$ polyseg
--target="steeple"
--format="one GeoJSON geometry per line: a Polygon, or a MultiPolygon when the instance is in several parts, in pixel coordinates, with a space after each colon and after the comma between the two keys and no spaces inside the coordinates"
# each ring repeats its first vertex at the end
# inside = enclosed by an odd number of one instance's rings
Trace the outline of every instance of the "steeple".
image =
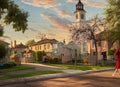
{"type": "Polygon", "coordinates": [[[75,18],[75,22],[78,23],[78,26],[80,22],[84,22],[86,18],[86,11],[84,9],[84,4],[80,1],[82,0],[79,0],[77,4],[76,5],[76,9],[74,13],[75,18]]]}
{"type": "Polygon", "coordinates": [[[84,12],[84,6],[82,2],[80,1],[82,0],[79,0],[77,4],[76,5],[76,10],[83,10],[84,12]]]}

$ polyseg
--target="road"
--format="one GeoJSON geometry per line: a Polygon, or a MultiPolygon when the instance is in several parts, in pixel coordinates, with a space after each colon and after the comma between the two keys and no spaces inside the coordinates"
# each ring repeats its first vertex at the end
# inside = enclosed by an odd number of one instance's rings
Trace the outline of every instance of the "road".
{"type": "Polygon", "coordinates": [[[120,76],[116,75],[117,76],[113,77],[110,75],[114,72],[112,71],[108,71],[104,72],[100,72],[87,74],[80,75],[77,75],[69,77],[62,78],[50,79],[40,81],[28,82],[17,84],[8,85],[2,86],[0,87],[120,87],[120,76]]]}

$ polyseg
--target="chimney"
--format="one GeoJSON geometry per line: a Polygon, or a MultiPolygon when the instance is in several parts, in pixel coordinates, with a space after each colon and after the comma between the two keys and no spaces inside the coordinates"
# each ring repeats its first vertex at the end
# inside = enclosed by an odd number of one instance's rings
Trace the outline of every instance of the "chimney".
{"type": "Polygon", "coordinates": [[[16,47],[16,40],[14,40],[14,47],[16,47]]]}

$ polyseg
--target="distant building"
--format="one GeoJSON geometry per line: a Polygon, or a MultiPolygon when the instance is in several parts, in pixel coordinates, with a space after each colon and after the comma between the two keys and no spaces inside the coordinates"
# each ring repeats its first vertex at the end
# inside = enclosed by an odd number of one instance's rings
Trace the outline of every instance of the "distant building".
{"type": "Polygon", "coordinates": [[[11,42],[11,46],[10,47],[11,51],[11,55],[17,54],[18,58],[17,61],[24,62],[26,62],[25,60],[27,60],[27,62],[28,62],[32,62],[30,61],[33,60],[33,52],[28,49],[28,46],[25,45],[21,43],[19,44],[18,45],[15,39],[14,44],[11,42]],[[26,59],[27,58],[29,58],[29,61],[26,59]]]}

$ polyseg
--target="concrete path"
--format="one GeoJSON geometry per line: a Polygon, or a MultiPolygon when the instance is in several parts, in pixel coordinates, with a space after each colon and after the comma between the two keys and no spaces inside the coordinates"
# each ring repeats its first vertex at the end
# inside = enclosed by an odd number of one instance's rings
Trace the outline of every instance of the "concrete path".
{"type": "Polygon", "coordinates": [[[91,70],[85,71],[77,70],[73,70],[61,68],[57,67],[51,66],[40,64],[26,63],[28,64],[22,64],[25,65],[32,66],[36,66],[36,69],[34,70],[30,70],[22,71],[14,73],[10,73],[13,74],[20,73],[31,72],[32,72],[36,70],[36,71],[39,70],[61,70],[64,72],[62,73],[53,74],[41,75],[36,76],[21,78],[16,79],[2,80],[0,82],[0,87],[4,85],[9,85],[7,84],[11,85],[9,84],[21,83],[30,82],[42,80],[50,79],[63,77],[67,77],[76,75],[80,75],[94,72],[109,71],[114,69],[97,70],[93,70],[95,71],[91,70]]]}

